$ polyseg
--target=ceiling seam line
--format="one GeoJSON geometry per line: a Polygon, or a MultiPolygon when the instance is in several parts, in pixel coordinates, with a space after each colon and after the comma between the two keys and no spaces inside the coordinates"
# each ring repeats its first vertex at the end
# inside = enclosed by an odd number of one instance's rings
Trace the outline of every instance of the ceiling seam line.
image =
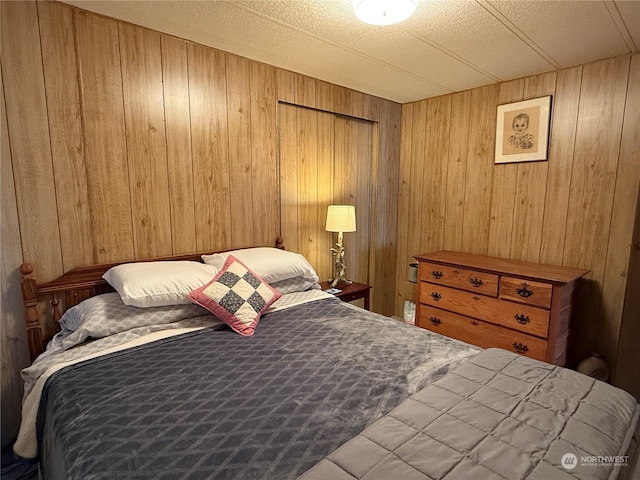
{"type": "Polygon", "coordinates": [[[615,2],[609,2],[605,1],[603,3],[622,38],[630,52],[631,53],[638,51],[638,49],[625,21],[618,8],[615,2]]]}
{"type": "Polygon", "coordinates": [[[522,41],[526,45],[530,48],[542,58],[549,63],[556,69],[561,69],[564,67],[547,53],[512,22],[487,0],[474,0],[507,29],[522,41]]]}
{"type": "Polygon", "coordinates": [[[437,43],[430,40],[428,40],[402,28],[401,26],[397,28],[401,30],[407,34],[412,36],[416,39],[438,50],[443,53],[471,68],[479,73],[488,77],[496,82],[504,81],[505,79],[496,76],[486,71],[480,67],[467,60],[453,52],[443,47],[437,43]]]}

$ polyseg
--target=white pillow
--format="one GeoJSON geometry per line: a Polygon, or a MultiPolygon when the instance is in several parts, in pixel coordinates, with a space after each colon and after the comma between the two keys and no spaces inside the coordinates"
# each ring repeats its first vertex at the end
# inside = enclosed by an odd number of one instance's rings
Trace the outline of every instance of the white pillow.
{"type": "Polygon", "coordinates": [[[102,276],[119,294],[124,304],[141,308],[192,303],[187,296],[191,291],[200,287],[210,281],[217,274],[218,269],[212,266],[193,261],[158,261],[156,262],[142,262],[123,264],[111,268],[102,276]]]}
{"type": "Polygon", "coordinates": [[[307,279],[302,276],[300,276],[276,282],[270,283],[271,288],[272,287],[282,294],[305,291],[313,289],[321,289],[321,287],[317,280],[307,279]]]}
{"type": "Polygon", "coordinates": [[[302,277],[301,280],[308,280],[312,282],[318,282],[318,276],[313,268],[303,255],[271,247],[257,247],[201,256],[203,261],[207,264],[215,267],[221,269],[228,256],[232,255],[253,271],[265,281],[270,284],[297,277],[302,277]]]}

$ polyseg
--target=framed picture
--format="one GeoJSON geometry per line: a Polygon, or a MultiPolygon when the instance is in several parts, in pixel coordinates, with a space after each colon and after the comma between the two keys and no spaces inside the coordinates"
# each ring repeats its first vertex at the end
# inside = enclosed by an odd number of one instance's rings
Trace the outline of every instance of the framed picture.
{"type": "Polygon", "coordinates": [[[503,163],[547,160],[551,105],[551,96],[547,96],[498,106],[497,111],[496,141],[495,154],[495,164],[503,163]]]}

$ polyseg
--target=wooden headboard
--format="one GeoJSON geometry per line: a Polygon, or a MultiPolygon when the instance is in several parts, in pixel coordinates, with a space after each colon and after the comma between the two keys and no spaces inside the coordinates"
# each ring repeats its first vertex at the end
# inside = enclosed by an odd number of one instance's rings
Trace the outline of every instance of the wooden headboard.
{"type": "MultiPolygon", "coordinates": [[[[31,361],[43,352],[52,335],[46,335],[45,332],[53,330],[54,334],[60,330],[59,321],[64,311],[86,299],[97,295],[114,291],[112,287],[102,278],[105,272],[112,267],[124,263],[151,261],[175,261],[186,260],[202,262],[201,256],[212,252],[204,252],[147,259],[139,259],[132,261],[78,267],[49,282],[41,284],[37,283],[32,266],[28,263],[23,263],[20,269],[22,274],[21,287],[24,304],[28,343],[31,361]],[[51,295],[51,303],[53,318],[53,329],[46,329],[41,320],[37,306],[44,296],[51,295]],[[64,300],[63,308],[60,304],[60,299],[64,300]]],[[[275,243],[276,248],[284,249],[282,238],[278,237],[275,243]]]]}

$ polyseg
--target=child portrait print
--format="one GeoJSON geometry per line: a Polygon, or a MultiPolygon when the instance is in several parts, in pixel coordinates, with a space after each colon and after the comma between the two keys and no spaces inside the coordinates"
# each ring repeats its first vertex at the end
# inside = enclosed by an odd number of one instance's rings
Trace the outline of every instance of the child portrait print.
{"type": "Polygon", "coordinates": [[[548,135],[549,131],[551,96],[547,96],[534,99],[497,106],[496,149],[495,163],[502,163],[547,160],[548,135]]]}

